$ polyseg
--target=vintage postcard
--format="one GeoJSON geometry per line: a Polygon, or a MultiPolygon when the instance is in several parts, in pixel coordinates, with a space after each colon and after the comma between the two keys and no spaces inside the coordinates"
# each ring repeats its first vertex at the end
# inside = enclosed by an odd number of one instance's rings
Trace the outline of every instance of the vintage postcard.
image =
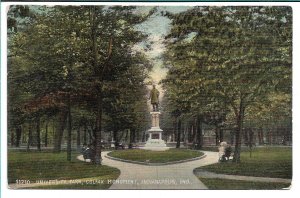
{"type": "Polygon", "coordinates": [[[203,190],[275,190],[290,189],[292,182],[292,156],[293,136],[292,119],[293,11],[291,6],[281,5],[242,5],[162,4],[83,4],[20,4],[5,4],[5,34],[7,40],[5,74],[7,85],[7,126],[6,140],[7,154],[7,178],[1,179],[11,191],[45,189],[110,190],[114,189],[133,190],[179,190],[203,190]]]}

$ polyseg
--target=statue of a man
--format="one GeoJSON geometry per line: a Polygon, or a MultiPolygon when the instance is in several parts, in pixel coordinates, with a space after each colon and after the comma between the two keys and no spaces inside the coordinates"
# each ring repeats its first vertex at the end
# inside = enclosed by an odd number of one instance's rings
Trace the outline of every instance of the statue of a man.
{"type": "Polygon", "coordinates": [[[155,85],[153,85],[153,89],[151,90],[149,99],[151,100],[151,103],[153,107],[153,111],[158,111],[159,97],[159,92],[155,87],[155,85]]]}

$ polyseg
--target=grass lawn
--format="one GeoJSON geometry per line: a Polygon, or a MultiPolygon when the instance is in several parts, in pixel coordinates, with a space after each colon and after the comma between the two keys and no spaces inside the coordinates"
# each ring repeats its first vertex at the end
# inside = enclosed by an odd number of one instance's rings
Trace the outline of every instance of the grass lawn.
{"type": "Polygon", "coordinates": [[[280,183],[260,182],[245,181],[235,180],[222,179],[208,178],[203,178],[199,177],[200,180],[211,190],[273,190],[287,188],[291,185],[290,184],[284,183],[280,183]]]}
{"type": "Polygon", "coordinates": [[[200,169],[217,173],[236,175],[254,176],[261,177],[269,177],[288,178],[292,178],[292,148],[280,147],[264,147],[260,148],[254,148],[252,154],[251,159],[248,151],[243,151],[241,154],[241,163],[238,164],[229,162],[225,163],[219,163],[206,166],[196,169],[200,169]]]}
{"type": "Polygon", "coordinates": [[[108,155],[112,157],[135,161],[143,162],[156,163],[162,163],[176,161],[188,159],[202,156],[204,154],[201,152],[192,150],[182,149],[171,149],[164,151],[154,151],[139,149],[130,149],[126,150],[119,150],[111,152],[108,155]]]}
{"type": "MultiPolygon", "coordinates": [[[[207,151],[219,152],[219,146],[205,146],[200,150],[207,151]]],[[[247,151],[245,152],[249,151],[249,147],[245,146],[242,146],[241,148],[242,152],[247,151]]],[[[232,149],[234,149],[234,146],[232,146],[232,149]]]]}
{"type": "MultiPolygon", "coordinates": [[[[32,183],[36,183],[37,180],[65,180],[87,178],[91,178],[99,180],[115,179],[119,176],[120,172],[118,169],[103,165],[97,166],[93,164],[82,162],[77,160],[76,157],[80,153],[72,153],[73,157],[71,162],[66,161],[66,152],[57,153],[47,152],[41,152],[33,151],[29,152],[19,151],[8,151],[8,183],[16,183],[16,180],[28,180],[32,183]]],[[[111,185],[103,184],[97,184],[93,185],[88,183],[83,183],[79,185],[81,189],[88,188],[107,188],[111,185]]],[[[66,188],[71,187],[71,185],[62,185],[66,188]]],[[[59,186],[55,185],[54,184],[53,188],[58,189],[59,186]]],[[[52,186],[45,186],[42,188],[47,188],[52,186]]]]}

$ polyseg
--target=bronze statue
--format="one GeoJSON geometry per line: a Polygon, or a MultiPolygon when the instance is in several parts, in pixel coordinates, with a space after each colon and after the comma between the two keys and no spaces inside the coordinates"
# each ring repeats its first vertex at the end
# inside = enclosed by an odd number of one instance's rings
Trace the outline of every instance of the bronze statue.
{"type": "Polygon", "coordinates": [[[153,107],[153,111],[158,111],[159,97],[159,92],[155,87],[155,85],[153,85],[153,89],[151,90],[149,99],[151,100],[151,103],[153,107]]]}

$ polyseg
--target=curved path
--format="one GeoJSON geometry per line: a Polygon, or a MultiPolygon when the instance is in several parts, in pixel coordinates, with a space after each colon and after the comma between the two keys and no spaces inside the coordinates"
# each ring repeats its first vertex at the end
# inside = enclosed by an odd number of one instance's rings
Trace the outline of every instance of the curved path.
{"type": "Polygon", "coordinates": [[[102,152],[103,159],[102,164],[118,168],[121,172],[119,178],[111,185],[110,189],[208,189],[194,174],[192,170],[198,167],[216,163],[218,162],[218,153],[205,151],[206,157],[202,159],[177,164],[156,166],[152,166],[129,163],[113,160],[105,157],[108,152],[102,152]]]}

